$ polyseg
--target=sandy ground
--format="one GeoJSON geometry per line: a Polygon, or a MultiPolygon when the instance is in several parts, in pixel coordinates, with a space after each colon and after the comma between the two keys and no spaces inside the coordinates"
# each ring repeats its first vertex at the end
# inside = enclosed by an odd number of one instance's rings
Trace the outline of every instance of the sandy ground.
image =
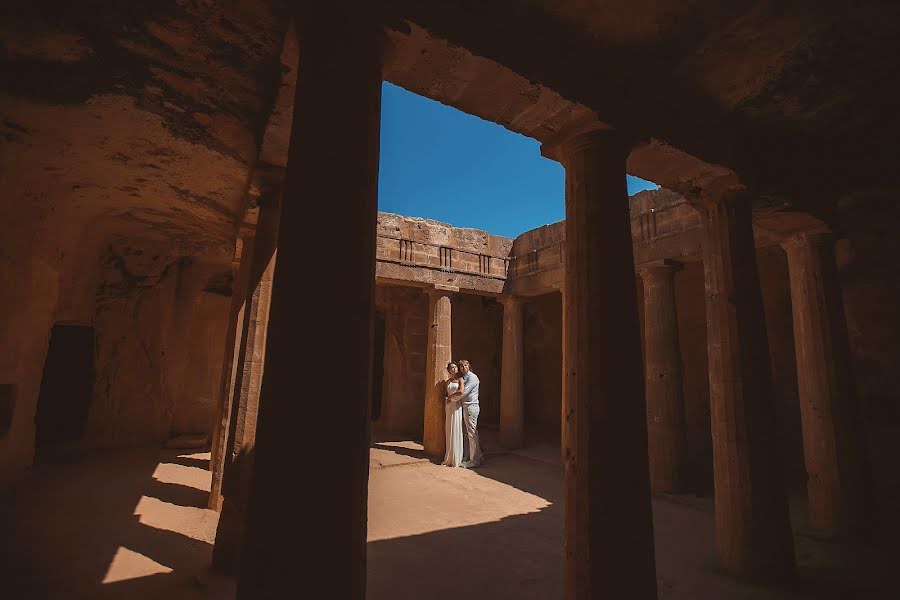
{"type": "MultiPolygon", "coordinates": [[[[3,498],[0,567],[5,598],[87,599],[227,599],[233,597],[233,581],[210,575],[208,567],[218,514],[203,508],[210,481],[207,454],[146,450],[81,456],[40,469],[26,486],[3,498]]],[[[423,459],[420,446],[412,442],[380,442],[373,447],[370,480],[368,554],[370,600],[485,598],[549,599],[561,597],[563,565],[562,471],[556,462],[556,447],[533,448],[517,453],[491,455],[485,466],[476,471],[440,467],[423,459]]],[[[741,583],[719,573],[715,561],[711,504],[708,500],[660,497],[653,500],[660,599],[896,598],[900,596],[875,589],[896,591],[891,576],[899,563],[897,556],[864,548],[843,548],[802,536],[798,540],[800,581],[789,589],[760,588],[741,583]]]]}

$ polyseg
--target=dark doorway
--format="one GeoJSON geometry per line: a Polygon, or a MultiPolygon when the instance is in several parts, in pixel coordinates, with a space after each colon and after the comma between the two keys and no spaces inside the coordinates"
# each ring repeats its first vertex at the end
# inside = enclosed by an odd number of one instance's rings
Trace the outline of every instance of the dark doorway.
{"type": "Polygon", "coordinates": [[[83,435],[92,395],[92,386],[94,375],[94,328],[86,326],[57,324],[53,327],[47,356],[44,367],[36,415],[36,446],[43,447],[80,440],[83,435]]]}
{"type": "Polygon", "coordinates": [[[384,371],[385,322],[384,316],[376,313],[374,320],[373,351],[372,399],[371,420],[376,421],[381,417],[384,371]]]}

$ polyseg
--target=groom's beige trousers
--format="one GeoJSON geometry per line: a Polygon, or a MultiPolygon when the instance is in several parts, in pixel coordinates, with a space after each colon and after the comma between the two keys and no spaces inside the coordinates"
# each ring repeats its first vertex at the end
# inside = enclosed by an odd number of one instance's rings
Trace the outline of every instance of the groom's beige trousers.
{"type": "Polygon", "coordinates": [[[463,408],[464,412],[464,422],[467,434],[468,444],[465,453],[464,462],[467,456],[471,462],[480,463],[484,460],[480,444],[477,428],[477,423],[480,412],[480,406],[476,403],[464,404],[463,408]]]}

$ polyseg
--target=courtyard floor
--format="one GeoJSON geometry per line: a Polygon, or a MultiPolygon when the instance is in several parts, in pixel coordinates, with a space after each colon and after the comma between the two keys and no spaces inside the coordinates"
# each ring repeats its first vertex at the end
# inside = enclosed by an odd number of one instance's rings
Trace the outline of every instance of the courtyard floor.
{"type": "MultiPolygon", "coordinates": [[[[53,599],[227,599],[234,596],[232,580],[211,575],[208,568],[218,514],[204,508],[209,484],[208,453],[138,450],[87,455],[39,468],[28,484],[2,499],[0,557],[3,597],[53,599]]],[[[493,454],[477,472],[440,467],[424,459],[418,443],[386,440],[373,445],[369,493],[368,598],[376,600],[485,598],[560,599],[563,582],[563,480],[555,446],[537,447],[513,453],[493,454]]],[[[866,548],[844,548],[801,535],[797,544],[800,578],[790,589],[761,588],[739,582],[717,572],[713,543],[713,519],[711,501],[684,497],[656,497],[653,503],[660,599],[896,598],[896,556],[866,548]],[[829,567],[839,561],[841,570],[829,567]]]]}

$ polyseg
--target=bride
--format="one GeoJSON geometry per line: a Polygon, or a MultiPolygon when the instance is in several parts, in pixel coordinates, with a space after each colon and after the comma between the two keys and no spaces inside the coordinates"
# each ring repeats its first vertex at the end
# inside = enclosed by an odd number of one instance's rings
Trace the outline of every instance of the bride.
{"type": "Polygon", "coordinates": [[[442,465],[458,467],[462,464],[463,453],[462,406],[460,399],[463,394],[464,382],[458,375],[458,367],[453,361],[446,366],[450,377],[446,383],[446,390],[445,413],[446,417],[445,426],[446,452],[442,465]]]}

